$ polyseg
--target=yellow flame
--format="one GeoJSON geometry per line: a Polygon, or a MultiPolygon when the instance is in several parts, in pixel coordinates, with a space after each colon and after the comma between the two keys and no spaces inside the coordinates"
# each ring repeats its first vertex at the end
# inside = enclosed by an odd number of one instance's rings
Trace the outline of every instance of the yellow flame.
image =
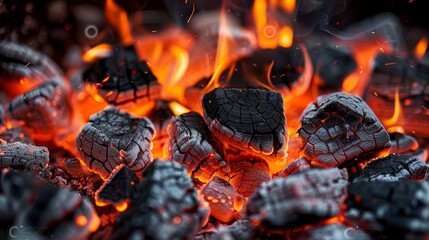
{"type": "Polygon", "coordinates": [[[168,104],[171,109],[173,112],[175,116],[179,116],[180,115],[191,111],[191,110],[185,107],[179,103],[175,101],[173,101],[168,104]]]}
{"type": "Polygon", "coordinates": [[[82,56],[82,59],[87,62],[94,62],[96,59],[109,56],[112,48],[111,45],[103,43],[103,44],[98,45],[85,52],[82,56]]]}
{"type": "Polygon", "coordinates": [[[428,46],[428,40],[424,37],[422,37],[419,41],[415,48],[414,54],[417,59],[421,59],[423,57],[427,50],[428,46]]]}
{"type": "Polygon", "coordinates": [[[291,14],[295,11],[296,5],[296,0],[280,0],[280,5],[284,10],[290,14],[291,14]]]}
{"type": "Polygon", "coordinates": [[[394,112],[391,118],[385,120],[385,125],[390,126],[396,125],[400,125],[400,122],[403,115],[402,110],[399,94],[399,89],[397,86],[395,93],[394,108],[394,112]]]}
{"type": "Polygon", "coordinates": [[[128,207],[128,203],[125,201],[123,201],[123,202],[115,206],[117,211],[121,212],[125,211],[128,207]]]}
{"type": "Polygon", "coordinates": [[[130,23],[129,22],[127,13],[120,6],[113,1],[115,0],[106,0],[105,8],[105,12],[106,18],[113,30],[116,31],[123,45],[128,46],[133,44],[134,40],[131,31],[130,23]]]}
{"type": "Polygon", "coordinates": [[[279,35],[279,46],[284,47],[286,48],[291,46],[293,42],[293,29],[289,26],[285,26],[280,30],[279,35]]]}

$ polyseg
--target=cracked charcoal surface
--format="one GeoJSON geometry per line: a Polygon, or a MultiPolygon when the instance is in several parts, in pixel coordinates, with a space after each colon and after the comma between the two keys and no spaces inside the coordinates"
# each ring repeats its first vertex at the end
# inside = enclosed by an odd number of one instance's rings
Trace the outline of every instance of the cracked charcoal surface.
{"type": "Polygon", "coordinates": [[[348,196],[345,202],[346,206],[345,217],[354,224],[358,225],[361,229],[376,230],[387,236],[383,239],[404,239],[405,236],[411,233],[415,236],[429,236],[429,200],[427,196],[429,193],[429,182],[376,182],[359,182],[353,183],[348,186],[348,196]]]}
{"type": "Polygon", "coordinates": [[[286,177],[293,174],[301,172],[307,169],[311,168],[310,162],[305,157],[301,157],[295,160],[284,169],[280,172],[279,176],[282,177],[286,177]]]}
{"type": "Polygon", "coordinates": [[[4,140],[9,143],[20,142],[25,144],[29,144],[34,145],[34,142],[26,132],[20,127],[12,127],[14,128],[7,129],[2,133],[0,134],[0,138],[4,140]]]}
{"type": "Polygon", "coordinates": [[[204,183],[210,180],[211,177],[216,176],[227,176],[230,170],[229,166],[224,158],[222,150],[219,144],[212,137],[209,130],[200,114],[193,112],[189,112],[176,117],[173,117],[168,127],[169,138],[166,144],[168,146],[168,158],[181,164],[188,172],[192,178],[204,183]]]}
{"type": "Polygon", "coordinates": [[[283,229],[313,223],[319,220],[326,219],[338,215],[340,211],[340,207],[341,197],[344,196],[347,184],[347,171],[335,168],[329,169],[312,169],[284,178],[277,178],[270,182],[263,184],[249,199],[247,206],[247,213],[250,219],[254,221],[256,225],[260,225],[268,229],[283,229]]]}
{"type": "Polygon", "coordinates": [[[339,92],[318,97],[316,101],[308,106],[304,112],[301,119],[302,125],[298,132],[303,142],[303,152],[306,158],[310,160],[312,166],[323,167],[328,168],[337,166],[347,161],[362,160],[366,160],[391,146],[388,133],[369,107],[360,97],[353,95],[339,92]]]}
{"type": "Polygon", "coordinates": [[[202,188],[201,193],[209,204],[211,211],[211,216],[216,218],[223,222],[228,222],[234,219],[234,204],[237,199],[241,197],[237,192],[233,185],[232,185],[227,181],[221,178],[216,176],[210,181],[202,188]]]}
{"type": "MultiPolygon", "coordinates": [[[[25,45],[15,43],[8,41],[0,41],[0,85],[2,89],[9,90],[5,83],[15,82],[19,83],[20,80],[24,78],[30,81],[30,84],[40,84],[55,78],[62,76],[62,72],[56,63],[47,56],[40,52],[34,50],[25,45]]],[[[19,89],[9,89],[16,92],[19,89]]]]}
{"type": "Polygon", "coordinates": [[[211,240],[249,240],[254,239],[253,232],[253,227],[250,221],[248,220],[239,220],[226,227],[220,227],[218,232],[213,235],[210,239],[211,240]]]}
{"type": "Polygon", "coordinates": [[[204,118],[212,134],[218,139],[240,149],[259,156],[276,160],[283,160],[286,156],[286,149],[287,137],[286,120],[284,110],[283,98],[280,93],[265,90],[253,89],[227,89],[217,88],[203,96],[203,104],[204,118]]]}
{"type": "Polygon", "coordinates": [[[97,87],[98,94],[109,104],[118,105],[130,102],[144,102],[151,99],[155,99],[160,94],[160,86],[156,78],[151,71],[147,63],[139,60],[136,52],[133,46],[125,48],[121,48],[113,51],[112,55],[104,59],[98,61],[90,68],[85,72],[83,78],[97,87]]]}
{"type": "Polygon", "coordinates": [[[60,129],[68,126],[71,115],[71,109],[65,92],[62,86],[55,81],[51,81],[16,98],[9,104],[9,111],[11,118],[15,120],[24,121],[24,128],[30,132],[37,134],[47,134],[49,135],[54,133],[60,129]]]}
{"type": "Polygon", "coordinates": [[[370,236],[365,233],[359,229],[349,227],[340,223],[335,223],[319,226],[315,226],[308,229],[302,230],[303,231],[294,232],[288,236],[288,240],[342,240],[346,239],[359,240],[371,240],[370,236]]]}
{"type": "Polygon", "coordinates": [[[31,238],[41,239],[45,237],[65,240],[72,239],[86,239],[90,231],[91,225],[97,226],[98,217],[96,213],[88,199],[81,197],[78,193],[63,188],[59,188],[42,179],[37,176],[22,172],[14,171],[2,172],[1,182],[1,192],[5,197],[12,216],[13,225],[46,230],[41,236],[39,231],[31,238]],[[86,219],[86,223],[81,225],[75,224],[78,217],[86,219]]]}
{"type": "Polygon", "coordinates": [[[116,230],[113,239],[124,239],[124,237],[135,239],[157,239],[161,240],[180,239],[192,239],[208,216],[208,209],[199,207],[198,195],[191,179],[183,168],[178,164],[172,161],[167,161],[155,160],[144,172],[144,176],[143,180],[138,186],[138,193],[132,201],[133,205],[116,218],[116,230]]]}
{"type": "Polygon", "coordinates": [[[0,168],[7,168],[9,167],[15,169],[30,171],[36,174],[38,173],[47,167],[49,160],[49,150],[45,147],[41,147],[24,144],[20,142],[11,143],[4,145],[0,145],[0,168]]]}
{"type": "Polygon", "coordinates": [[[390,154],[388,157],[380,158],[372,162],[365,166],[363,170],[352,176],[353,182],[366,181],[398,181],[417,180],[421,180],[425,179],[428,167],[420,158],[407,155],[395,154],[390,154]]]}
{"type": "Polygon", "coordinates": [[[139,177],[145,167],[152,161],[152,155],[150,149],[150,144],[155,132],[153,125],[147,118],[136,118],[129,114],[114,108],[109,108],[91,116],[89,121],[83,128],[76,139],[76,144],[82,158],[88,167],[100,175],[103,179],[107,178],[117,165],[124,164],[134,170],[139,177]]]}
{"type": "Polygon", "coordinates": [[[399,132],[395,132],[393,133],[389,133],[389,135],[391,142],[391,147],[389,151],[391,153],[405,153],[415,151],[419,146],[417,140],[413,137],[407,134],[397,133],[399,132]]]}
{"type": "Polygon", "coordinates": [[[140,181],[134,172],[134,171],[124,165],[120,165],[120,166],[116,168],[109,178],[100,188],[96,193],[96,197],[97,201],[105,202],[108,203],[119,204],[124,201],[129,201],[132,197],[136,190],[137,185],[140,181]]]}
{"type": "Polygon", "coordinates": [[[249,197],[259,188],[262,183],[267,182],[271,180],[269,167],[265,160],[256,157],[245,153],[243,153],[233,156],[229,156],[229,158],[231,169],[229,177],[229,182],[236,188],[238,193],[239,193],[245,197],[249,197]]]}

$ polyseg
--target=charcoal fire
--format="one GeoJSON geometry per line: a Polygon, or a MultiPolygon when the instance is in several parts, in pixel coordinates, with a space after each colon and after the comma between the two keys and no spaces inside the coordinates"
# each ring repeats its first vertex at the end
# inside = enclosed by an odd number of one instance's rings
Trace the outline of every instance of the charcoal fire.
{"type": "Polygon", "coordinates": [[[367,181],[396,181],[419,180],[423,180],[426,178],[426,174],[428,170],[428,167],[420,158],[412,156],[399,154],[390,154],[389,156],[382,158],[377,159],[370,163],[365,166],[363,170],[349,177],[354,181],[352,182],[367,181]]]}
{"type": "Polygon", "coordinates": [[[372,111],[360,97],[353,95],[342,93],[334,93],[319,97],[314,103],[310,104],[304,112],[301,120],[302,126],[298,131],[300,136],[304,143],[302,150],[306,158],[310,160],[312,166],[325,167],[336,167],[349,161],[360,160],[366,160],[389,148],[390,144],[389,135],[372,111]]]}
{"type": "Polygon", "coordinates": [[[2,172],[1,179],[1,195],[6,197],[6,204],[10,206],[9,213],[11,215],[2,216],[1,220],[8,219],[13,225],[25,228],[33,228],[42,229],[45,231],[39,231],[32,238],[36,239],[49,238],[55,237],[61,239],[86,239],[90,232],[97,230],[99,223],[99,219],[91,203],[86,198],[82,197],[77,193],[66,189],[59,188],[34,175],[30,174],[11,170],[2,172]]]}
{"type": "Polygon", "coordinates": [[[398,154],[416,151],[419,146],[417,140],[413,137],[409,135],[396,132],[392,132],[394,133],[389,133],[389,135],[391,143],[391,147],[389,151],[391,153],[400,153],[398,154]]]}
{"type": "Polygon", "coordinates": [[[148,100],[156,99],[160,92],[160,86],[156,78],[152,73],[149,67],[145,61],[140,61],[133,46],[125,48],[121,47],[117,50],[112,50],[111,56],[98,61],[89,69],[84,74],[84,78],[88,83],[92,85],[97,89],[97,93],[109,104],[118,105],[124,104],[129,102],[142,103],[148,100]]]}
{"type": "Polygon", "coordinates": [[[279,173],[279,176],[282,177],[286,177],[295,173],[301,172],[312,167],[311,166],[309,163],[309,160],[304,157],[301,157],[295,160],[291,163],[284,169],[279,173]]]}
{"type": "Polygon", "coordinates": [[[203,97],[203,102],[204,118],[211,132],[218,140],[227,142],[233,146],[252,154],[268,159],[272,162],[280,162],[285,160],[287,148],[287,138],[286,119],[284,111],[283,98],[279,93],[270,91],[253,89],[227,89],[217,88],[203,97]]]}
{"type": "Polygon", "coordinates": [[[209,209],[199,206],[197,191],[194,187],[192,181],[185,170],[177,163],[170,161],[155,160],[144,173],[143,182],[137,186],[137,193],[132,201],[134,205],[127,210],[117,218],[117,230],[114,235],[113,239],[122,239],[125,237],[129,237],[137,239],[158,239],[162,240],[175,239],[191,239],[194,235],[205,222],[208,217],[209,209]]]}
{"type": "Polygon", "coordinates": [[[284,178],[277,178],[270,182],[262,185],[253,195],[249,200],[247,206],[247,212],[254,225],[258,226],[261,225],[268,229],[285,229],[296,226],[313,223],[317,221],[336,216],[340,213],[340,205],[341,199],[345,194],[348,176],[346,171],[335,168],[330,169],[313,169],[284,178]]]}
{"type": "Polygon", "coordinates": [[[227,176],[230,170],[226,161],[219,143],[213,138],[202,116],[195,112],[189,112],[173,118],[168,126],[169,138],[166,145],[168,158],[181,164],[188,172],[192,178],[200,182],[205,183],[213,176],[227,176]]]}
{"type": "Polygon", "coordinates": [[[378,236],[387,239],[423,239],[429,235],[429,215],[428,206],[429,202],[427,196],[429,190],[429,186],[428,182],[385,182],[375,181],[373,182],[358,182],[350,184],[348,188],[349,194],[345,202],[347,207],[345,215],[348,220],[365,230],[374,231],[383,234],[378,236]]]}
{"type": "Polygon", "coordinates": [[[20,127],[14,127],[12,128],[6,129],[5,131],[0,134],[0,138],[9,143],[20,142],[26,144],[30,144],[34,145],[34,142],[28,134],[20,127]]]}
{"type": "Polygon", "coordinates": [[[30,171],[36,174],[43,170],[47,167],[49,159],[49,150],[45,147],[40,147],[26,144],[19,142],[14,143],[0,144],[0,169],[7,168],[17,169],[22,170],[30,171]]]}
{"type": "Polygon", "coordinates": [[[114,108],[109,108],[90,117],[90,121],[84,126],[76,139],[77,146],[81,155],[82,159],[88,167],[105,179],[109,176],[117,165],[124,164],[134,170],[137,174],[141,176],[143,169],[151,162],[152,158],[150,147],[154,134],[154,128],[151,122],[146,118],[136,118],[129,114],[114,108]]]}

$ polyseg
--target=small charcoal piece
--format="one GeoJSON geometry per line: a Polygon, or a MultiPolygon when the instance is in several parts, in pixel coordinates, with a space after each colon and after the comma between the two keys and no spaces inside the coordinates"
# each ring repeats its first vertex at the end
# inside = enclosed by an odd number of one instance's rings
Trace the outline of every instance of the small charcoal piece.
{"type": "Polygon", "coordinates": [[[45,147],[39,147],[25,144],[18,142],[2,145],[0,142],[0,169],[7,168],[30,171],[36,174],[38,173],[47,167],[49,160],[49,150],[45,147]]]}
{"type": "Polygon", "coordinates": [[[211,216],[216,218],[223,222],[229,222],[234,219],[235,210],[240,211],[244,203],[243,197],[239,194],[237,192],[233,185],[232,185],[227,181],[222,178],[216,176],[210,181],[202,188],[201,193],[209,204],[211,211],[211,216]]]}
{"type": "Polygon", "coordinates": [[[236,89],[234,88],[228,89],[217,88],[203,96],[203,104],[204,118],[210,130],[219,141],[226,142],[231,145],[245,151],[273,161],[284,161],[286,157],[286,153],[287,133],[283,99],[280,93],[266,90],[254,89],[236,89]]]}
{"type": "Polygon", "coordinates": [[[34,142],[30,137],[25,131],[25,130],[20,127],[14,127],[12,128],[7,129],[2,133],[0,134],[0,138],[9,143],[20,142],[25,144],[29,144],[34,145],[34,142]]]}
{"type": "Polygon", "coordinates": [[[145,167],[151,162],[152,158],[150,147],[155,131],[153,126],[149,119],[145,118],[136,118],[129,114],[121,111],[115,108],[109,108],[91,116],[89,121],[83,128],[76,139],[76,143],[82,158],[86,165],[104,179],[108,177],[115,167],[121,164],[124,164],[134,170],[140,178],[145,167]]]}
{"type": "Polygon", "coordinates": [[[155,128],[156,134],[155,138],[153,140],[153,146],[152,153],[154,158],[163,156],[163,149],[164,145],[169,137],[167,129],[171,119],[174,115],[173,111],[170,108],[166,101],[157,100],[155,107],[145,116],[150,119],[153,124],[155,128]]]}
{"type": "Polygon", "coordinates": [[[326,168],[339,166],[347,161],[361,161],[366,160],[376,155],[390,147],[390,140],[387,132],[372,111],[360,97],[345,93],[339,92],[318,97],[316,101],[308,106],[304,112],[301,121],[303,126],[297,131],[304,143],[302,148],[305,157],[310,160],[312,166],[322,167],[326,168]]]}
{"type": "Polygon", "coordinates": [[[370,163],[365,166],[363,170],[350,177],[353,182],[368,181],[398,181],[417,180],[421,180],[425,179],[428,167],[420,158],[412,156],[399,154],[390,154],[389,156],[382,158],[377,159],[370,163]]]}
{"type": "Polygon", "coordinates": [[[429,182],[380,182],[376,181],[374,182],[357,182],[353,183],[348,186],[348,196],[345,202],[346,207],[345,212],[345,216],[352,224],[356,224],[361,229],[370,233],[375,229],[379,234],[379,239],[405,239],[405,236],[411,234],[416,237],[409,239],[417,239],[417,237],[427,237],[429,234],[429,201],[428,197],[429,191],[429,182]]]}
{"type": "Polygon", "coordinates": [[[292,230],[288,235],[287,240],[343,240],[347,239],[356,240],[368,240],[373,239],[368,235],[362,231],[358,228],[349,227],[338,222],[339,223],[328,224],[317,226],[312,227],[305,229],[296,231],[292,230]]]}
{"type": "Polygon", "coordinates": [[[245,153],[241,153],[236,155],[229,155],[228,158],[230,163],[231,169],[229,177],[229,182],[236,188],[238,193],[239,193],[245,197],[250,197],[260,186],[263,182],[267,182],[271,180],[269,167],[266,161],[257,157],[245,153]]]}
{"type": "Polygon", "coordinates": [[[224,158],[222,150],[220,146],[212,137],[209,130],[200,114],[193,112],[189,112],[173,118],[168,126],[169,138],[166,144],[168,152],[167,157],[181,164],[188,172],[192,178],[202,183],[209,181],[211,177],[216,176],[226,177],[229,172],[229,166],[224,158]]]}
{"type": "Polygon", "coordinates": [[[73,178],[80,178],[84,176],[84,174],[81,163],[80,162],[77,158],[71,158],[73,159],[68,159],[64,161],[63,169],[73,178]]]}
{"type": "Polygon", "coordinates": [[[34,50],[28,46],[15,43],[8,41],[0,41],[0,88],[6,91],[9,95],[14,96],[18,94],[22,94],[22,89],[29,89],[25,87],[30,87],[45,83],[52,79],[59,78],[63,75],[58,65],[47,56],[34,50]],[[27,85],[22,86],[22,82],[27,85]]]}
{"type": "Polygon", "coordinates": [[[129,102],[143,103],[149,100],[157,98],[160,92],[160,86],[156,78],[151,71],[148,65],[145,61],[140,61],[134,48],[134,45],[129,47],[120,47],[112,52],[111,56],[98,61],[90,68],[85,72],[83,78],[90,84],[94,85],[97,89],[98,94],[108,103],[114,105],[120,105],[129,102]]]}
{"type": "Polygon", "coordinates": [[[2,172],[1,181],[1,191],[6,198],[7,203],[10,208],[14,226],[20,226],[24,229],[37,229],[39,230],[30,232],[37,235],[31,236],[32,239],[61,239],[65,240],[72,239],[87,239],[89,233],[95,231],[98,227],[99,223],[99,219],[92,205],[88,199],[82,197],[77,193],[64,188],[59,188],[42,179],[37,176],[22,172],[14,171],[2,172]]]}
{"type": "Polygon", "coordinates": [[[112,173],[109,178],[100,188],[96,193],[95,197],[98,202],[111,203],[117,205],[121,204],[121,203],[130,201],[133,195],[136,191],[136,187],[140,180],[136,175],[133,170],[124,165],[118,165],[112,173]]]}
{"type": "Polygon", "coordinates": [[[209,210],[205,207],[199,206],[198,194],[187,172],[178,164],[169,160],[166,161],[156,160],[144,171],[143,181],[137,187],[137,193],[133,199],[133,205],[116,218],[116,224],[113,239],[157,239],[161,240],[178,239],[192,239],[199,229],[208,220],[209,210]]]}
{"type": "Polygon", "coordinates": [[[317,221],[333,217],[339,214],[341,198],[345,195],[348,176],[346,170],[340,170],[337,168],[329,169],[312,169],[292,175],[286,178],[277,178],[270,182],[264,184],[252,195],[247,204],[247,214],[254,224],[271,230],[278,229],[284,229],[312,223],[317,221]]]}
{"type": "Polygon", "coordinates": [[[311,168],[310,161],[304,157],[299,157],[301,158],[296,159],[283,170],[279,174],[280,177],[286,177],[293,174],[301,172],[307,169],[311,168]]]}
{"type": "Polygon", "coordinates": [[[389,133],[389,135],[391,143],[391,147],[389,151],[389,153],[403,153],[412,152],[418,149],[419,145],[416,139],[413,137],[407,134],[397,133],[399,132],[392,132],[394,133],[389,133]]]}
{"type": "Polygon", "coordinates": [[[198,231],[194,237],[194,240],[207,240],[211,239],[211,236],[217,232],[217,230],[215,226],[211,223],[210,222],[208,223],[198,231]]]}
{"type": "Polygon", "coordinates": [[[23,128],[30,133],[34,133],[36,135],[51,135],[68,126],[70,122],[71,112],[70,106],[64,88],[56,81],[51,81],[16,98],[10,103],[8,111],[12,119],[25,122],[23,128]]]}
{"type": "Polygon", "coordinates": [[[253,235],[254,230],[253,227],[252,223],[248,220],[239,220],[226,227],[220,227],[217,233],[216,233],[209,239],[214,240],[250,240],[255,239],[253,235]]]}

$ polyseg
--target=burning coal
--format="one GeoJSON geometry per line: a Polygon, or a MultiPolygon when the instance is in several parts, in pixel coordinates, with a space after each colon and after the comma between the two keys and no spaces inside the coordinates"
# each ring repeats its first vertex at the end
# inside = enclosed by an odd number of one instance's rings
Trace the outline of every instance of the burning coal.
{"type": "Polygon", "coordinates": [[[0,239],[240,239],[427,239],[429,235],[429,191],[428,180],[429,112],[429,71],[428,36],[404,25],[396,15],[383,13],[339,28],[341,13],[349,11],[346,1],[283,0],[225,1],[165,1],[160,11],[156,2],[143,6],[136,1],[107,0],[99,7],[63,1],[36,6],[27,1],[23,18],[32,19],[34,24],[17,26],[21,5],[0,0],[0,18],[17,14],[10,26],[0,28],[0,65],[0,239]],[[41,7],[46,7],[48,17],[33,17],[41,7]],[[57,54],[50,47],[58,42],[60,36],[62,46],[57,54]],[[43,34],[34,40],[32,33],[39,25],[43,34]],[[69,33],[74,30],[84,32],[85,38],[78,38],[69,33]],[[44,31],[53,20],[52,35],[44,31]]]}

